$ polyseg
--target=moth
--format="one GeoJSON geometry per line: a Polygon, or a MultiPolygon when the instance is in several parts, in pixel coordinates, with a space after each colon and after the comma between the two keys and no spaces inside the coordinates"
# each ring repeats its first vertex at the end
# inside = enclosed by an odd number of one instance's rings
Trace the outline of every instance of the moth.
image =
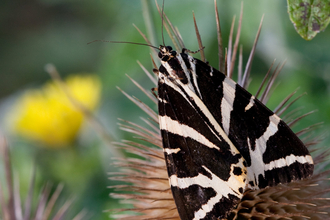
{"type": "Polygon", "coordinates": [[[181,219],[185,220],[212,219],[219,219],[226,218],[228,214],[240,201],[246,189],[258,189],[311,177],[314,168],[313,160],[304,144],[282,120],[252,95],[231,79],[208,64],[189,55],[186,49],[179,53],[175,51],[169,46],[160,46],[158,55],[161,61],[160,69],[155,71],[158,75],[158,99],[159,121],[163,147],[172,193],[181,219]]]}

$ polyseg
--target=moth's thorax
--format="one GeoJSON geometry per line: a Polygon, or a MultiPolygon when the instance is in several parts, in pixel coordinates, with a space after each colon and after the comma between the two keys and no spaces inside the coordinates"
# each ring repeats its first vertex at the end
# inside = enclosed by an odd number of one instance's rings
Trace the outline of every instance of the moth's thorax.
{"type": "Polygon", "coordinates": [[[161,65],[159,69],[159,82],[163,84],[166,80],[170,80],[171,82],[178,81],[176,82],[180,81],[183,85],[189,83],[189,76],[186,75],[190,73],[191,72],[187,69],[190,69],[190,65],[185,65],[190,62],[187,60],[188,55],[183,53],[179,53],[173,50],[171,46],[161,46],[159,47],[160,51],[158,55],[160,59],[161,63],[161,65]],[[183,60],[185,59],[186,61],[183,60]]]}
{"type": "Polygon", "coordinates": [[[172,47],[170,46],[162,46],[162,44],[159,48],[160,52],[158,53],[158,57],[160,58],[162,62],[166,62],[175,57],[176,57],[177,53],[176,51],[172,50],[172,47]]]}

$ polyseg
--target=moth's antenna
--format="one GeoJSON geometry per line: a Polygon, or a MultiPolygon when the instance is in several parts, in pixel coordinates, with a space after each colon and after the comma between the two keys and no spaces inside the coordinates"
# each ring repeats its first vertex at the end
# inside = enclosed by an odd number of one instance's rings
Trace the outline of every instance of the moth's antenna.
{"type": "Polygon", "coordinates": [[[163,31],[164,27],[164,1],[166,0],[163,0],[162,9],[161,18],[162,16],[162,28],[161,26],[162,30],[162,38],[163,46],[165,46],[164,37],[163,31]]]}
{"type": "Polygon", "coordinates": [[[122,41],[116,41],[100,40],[96,40],[86,43],[89,44],[96,42],[101,42],[116,43],[121,43],[132,44],[137,45],[148,46],[156,49],[159,50],[159,48],[149,44],[139,43],[132,42],[122,41]]]}

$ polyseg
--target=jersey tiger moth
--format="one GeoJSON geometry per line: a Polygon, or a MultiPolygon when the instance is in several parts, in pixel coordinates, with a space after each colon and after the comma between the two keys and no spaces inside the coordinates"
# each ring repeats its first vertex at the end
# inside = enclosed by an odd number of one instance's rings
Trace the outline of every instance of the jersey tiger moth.
{"type": "Polygon", "coordinates": [[[301,141],[281,119],[247,91],[225,75],[204,62],[190,56],[184,48],[181,54],[175,51],[169,46],[159,46],[159,56],[162,65],[155,71],[158,75],[158,97],[159,121],[166,163],[173,196],[181,219],[187,220],[194,219],[218,219],[225,218],[232,209],[237,205],[247,188],[257,189],[306,178],[312,175],[314,166],[312,158],[307,149],[301,141]]]}

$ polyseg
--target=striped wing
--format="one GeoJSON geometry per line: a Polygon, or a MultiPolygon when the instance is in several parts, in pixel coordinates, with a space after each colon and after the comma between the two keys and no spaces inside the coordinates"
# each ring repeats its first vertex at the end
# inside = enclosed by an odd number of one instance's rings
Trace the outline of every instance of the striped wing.
{"type": "Polygon", "coordinates": [[[225,134],[213,117],[207,110],[205,106],[201,101],[187,86],[178,85],[165,77],[165,83],[159,83],[159,118],[165,156],[172,191],[181,219],[203,219],[208,215],[219,217],[225,217],[227,214],[240,200],[246,184],[246,169],[243,158],[225,134]]]}
{"type": "Polygon", "coordinates": [[[197,85],[200,91],[200,97],[219,123],[232,142],[247,162],[249,187],[256,189],[262,188],[305,178],[312,175],[314,166],[312,158],[307,149],[301,141],[284,122],[275,114],[248,92],[232,80],[225,77],[222,73],[199,60],[194,59],[196,63],[197,85]]]}

